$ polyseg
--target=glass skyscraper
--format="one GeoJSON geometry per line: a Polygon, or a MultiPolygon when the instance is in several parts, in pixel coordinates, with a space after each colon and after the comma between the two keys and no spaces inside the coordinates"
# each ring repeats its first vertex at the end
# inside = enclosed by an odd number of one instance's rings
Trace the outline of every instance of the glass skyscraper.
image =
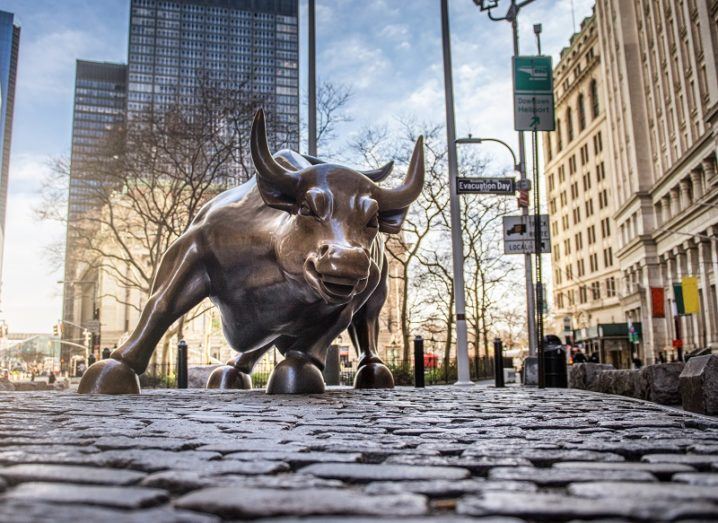
{"type": "MultiPolygon", "coordinates": [[[[124,124],[126,116],[127,66],[122,64],[78,60],[76,64],[71,160],[68,205],[68,221],[76,223],[83,214],[97,206],[96,190],[107,183],[92,167],[97,164],[97,157],[103,153],[105,139],[114,127],[124,124]]],[[[96,269],[78,258],[78,240],[75,229],[68,227],[66,237],[65,264],[63,291],[63,338],[77,343],[82,341],[82,327],[99,335],[99,324],[96,312],[96,269]]],[[[61,358],[63,366],[69,363],[71,353],[78,352],[63,344],[61,358]]],[[[86,233],[92,233],[86,226],[86,233]]]]}
{"type": "Polygon", "coordinates": [[[276,144],[297,149],[299,136],[298,19],[298,0],[131,0],[128,64],[128,120],[151,104],[155,110],[161,111],[176,103],[190,105],[194,103],[197,89],[203,77],[222,88],[235,89],[249,100],[260,98],[282,133],[269,136],[276,144]]]}
{"type": "Polygon", "coordinates": [[[1,275],[4,249],[5,228],[11,139],[19,45],[20,33],[20,28],[15,22],[14,15],[0,10],[0,273],[1,275]]]}
{"type": "MultiPolygon", "coordinates": [[[[236,93],[240,100],[263,105],[269,116],[269,138],[275,147],[288,147],[298,150],[299,141],[298,0],[130,0],[129,40],[127,65],[78,61],[76,81],[68,219],[71,223],[94,206],[92,190],[106,182],[88,168],[93,157],[97,158],[106,132],[119,122],[130,128],[141,124],[141,115],[148,109],[160,114],[173,107],[191,107],[198,102],[197,90],[204,78],[214,86],[236,93]]],[[[68,228],[66,248],[63,313],[64,325],[63,338],[82,343],[81,332],[85,327],[99,336],[98,291],[98,274],[82,256],[68,228]]],[[[230,167],[230,178],[239,183],[244,181],[238,173],[247,171],[230,167]]],[[[69,353],[63,358],[66,366],[69,361],[69,353]]],[[[251,125],[251,114],[246,124],[251,125]]]]}

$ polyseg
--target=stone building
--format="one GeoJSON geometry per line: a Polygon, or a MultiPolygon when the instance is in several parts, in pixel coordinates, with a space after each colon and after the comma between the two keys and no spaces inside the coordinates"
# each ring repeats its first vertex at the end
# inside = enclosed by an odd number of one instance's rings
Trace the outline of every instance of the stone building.
{"type": "Polygon", "coordinates": [[[716,285],[718,278],[718,177],[716,170],[716,156],[718,141],[718,34],[718,0],[599,0],[595,6],[602,58],[601,70],[607,101],[606,113],[608,133],[604,142],[610,156],[609,173],[614,191],[615,256],[622,274],[618,288],[625,320],[642,324],[637,354],[646,362],[680,356],[678,349],[689,351],[704,347],[718,348],[718,304],[716,298],[716,285]],[[690,315],[677,315],[673,285],[687,276],[695,277],[698,283],[699,311],[690,315]]]}
{"type": "Polygon", "coordinates": [[[618,367],[630,365],[630,353],[626,327],[617,290],[620,273],[613,251],[615,199],[606,144],[608,140],[606,111],[601,64],[602,58],[595,15],[582,21],[580,31],[572,36],[570,45],[562,50],[560,59],[554,71],[556,131],[545,134],[543,143],[552,246],[553,309],[552,314],[553,332],[563,332],[570,341],[581,344],[586,352],[599,352],[602,360],[618,367]]]}

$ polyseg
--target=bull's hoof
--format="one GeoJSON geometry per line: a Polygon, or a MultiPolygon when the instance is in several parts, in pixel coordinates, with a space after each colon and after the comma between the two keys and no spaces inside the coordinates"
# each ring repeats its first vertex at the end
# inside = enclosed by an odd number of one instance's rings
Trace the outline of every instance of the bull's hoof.
{"type": "Polygon", "coordinates": [[[392,373],[383,363],[371,362],[359,367],[354,379],[354,388],[359,389],[389,389],[394,388],[394,381],[392,373]]]}
{"type": "Polygon", "coordinates": [[[140,389],[139,380],[137,374],[127,365],[121,361],[110,358],[98,361],[90,366],[83,375],[78,388],[78,393],[83,394],[109,394],[113,395],[128,394],[140,394],[140,389]]]}
{"type": "Polygon", "coordinates": [[[252,378],[247,374],[238,370],[236,367],[229,365],[224,365],[215,369],[209,376],[206,387],[208,389],[252,389],[252,378]]]}
{"type": "Polygon", "coordinates": [[[287,355],[287,357],[275,367],[269,379],[267,386],[266,394],[319,394],[325,392],[325,385],[322,374],[318,367],[306,357],[291,355],[287,355]]]}

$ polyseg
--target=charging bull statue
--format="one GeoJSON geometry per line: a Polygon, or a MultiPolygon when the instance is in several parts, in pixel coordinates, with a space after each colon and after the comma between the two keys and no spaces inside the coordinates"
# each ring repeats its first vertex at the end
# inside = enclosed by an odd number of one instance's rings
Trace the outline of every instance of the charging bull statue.
{"type": "Polygon", "coordinates": [[[132,335],[106,359],[93,364],[83,375],[78,393],[139,394],[138,375],[144,372],[155,348],[166,330],[180,317],[207,297],[220,309],[224,335],[239,355],[209,375],[208,388],[252,388],[250,375],[256,362],[274,345],[284,356],[269,378],[267,393],[322,393],[325,388],[322,373],[330,343],[347,328],[360,359],[354,383],[355,388],[392,388],[393,376],[377,355],[378,318],[387,294],[387,264],[382,233],[398,233],[411,203],[421,194],[424,181],[423,138],[417,140],[404,182],[393,190],[376,185],[391,173],[392,163],[374,171],[361,172],[284,150],[272,156],[267,143],[264,114],[260,109],[255,116],[251,133],[251,155],[257,174],[245,184],[221,193],[202,208],[186,232],[171,245],[161,261],[149,300],[132,335]]]}

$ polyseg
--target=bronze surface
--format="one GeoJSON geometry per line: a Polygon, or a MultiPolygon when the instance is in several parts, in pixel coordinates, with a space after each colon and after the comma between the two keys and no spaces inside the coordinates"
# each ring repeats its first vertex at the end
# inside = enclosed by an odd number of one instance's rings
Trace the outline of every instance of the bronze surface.
{"type": "MultiPolygon", "coordinates": [[[[172,244],[162,258],[150,298],[133,333],[108,359],[93,364],[83,376],[79,393],[137,393],[136,374],[143,373],[162,335],[180,317],[208,296],[219,309],[226,340],[240,355],[233,361],[237,370],[248,375],[264,353],[274,345],[286,357],[270,378],[268,393],[322,393],[325,387],[321,375],[329,345],[346,328],[364,366],[357,387],[391,387],[394,380],[377,355],[378,318],[387,293],[387,264],[382,233],[398,233],[411,203],[420,195],[424,180],[423,137],[417,140],[405,179],[397,188],[385,189],[374,183],[388,176],[392,164],[364,173],[285,150],[272,155],[267,144],[264,114],[260,109],[255,116],[251,136],[251,153],[257,174],[245,184],[221,193],[203,207],[186,232],[172,244]],[[112,361],[122,364],[111,368],[112,361]]],[[[222,371],[211,383],[220,386],[235,382],[222,371]]]]}

